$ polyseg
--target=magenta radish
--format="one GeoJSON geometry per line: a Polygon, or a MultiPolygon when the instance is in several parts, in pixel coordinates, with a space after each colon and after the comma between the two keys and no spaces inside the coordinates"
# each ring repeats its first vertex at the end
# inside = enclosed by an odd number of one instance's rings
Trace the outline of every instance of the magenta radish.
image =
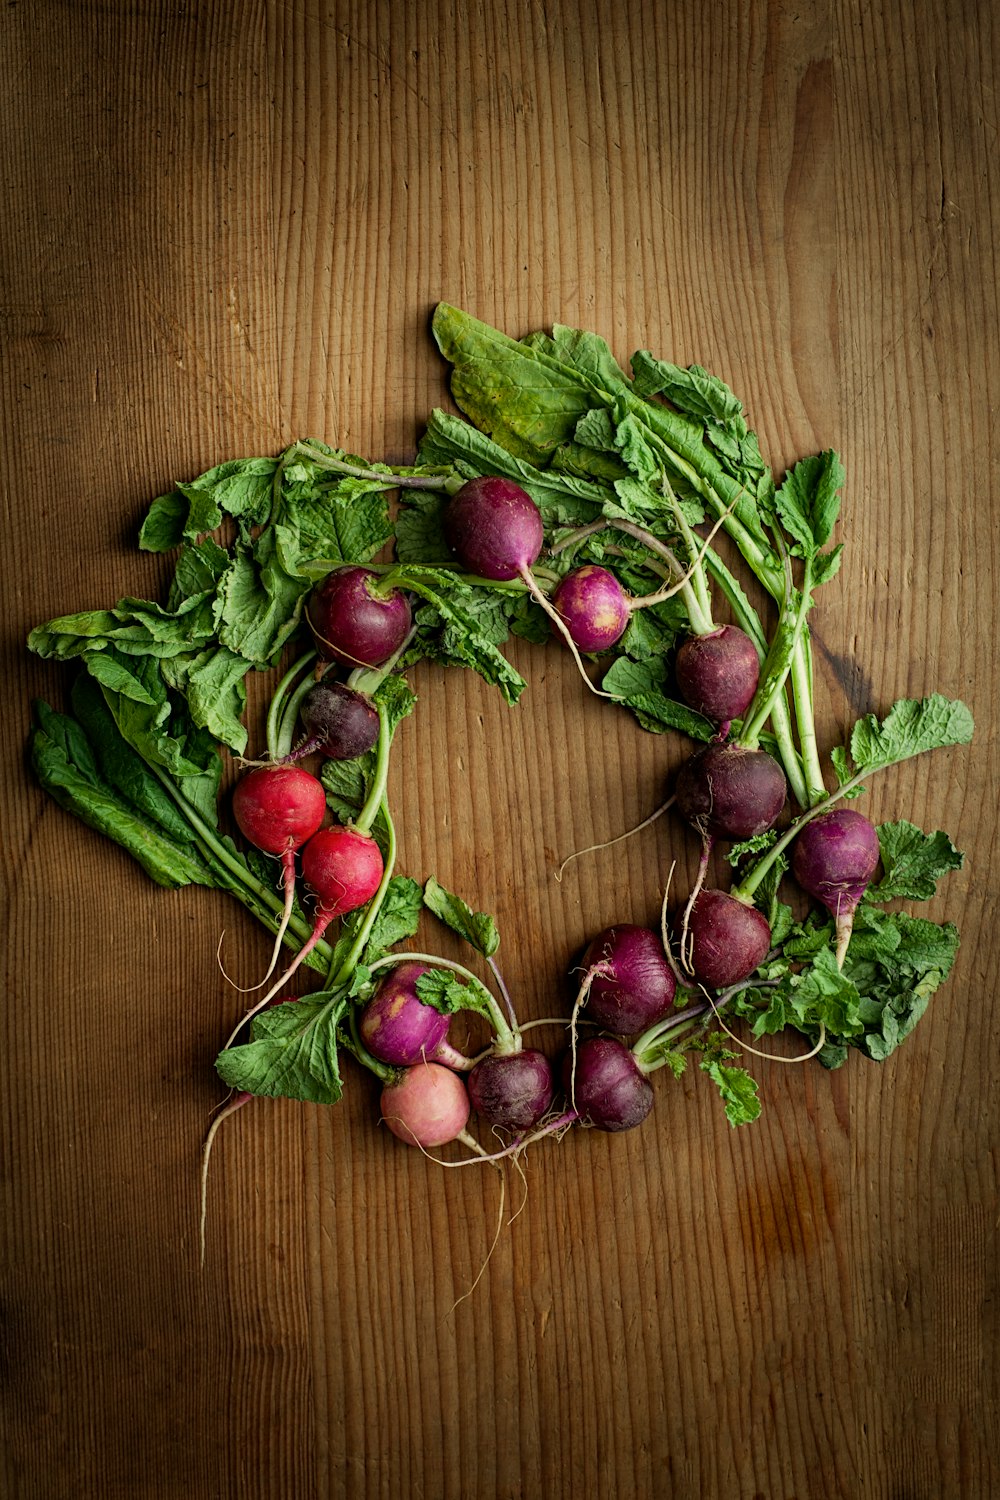
{"type": "Polygon", "coordinates": [[[468,1068],[469,1060],[446,1041],[451,1017],[419,999],[415,983],[428,969],[428,965],[416,962],[404,962],[395,967],[379,984],[373,996],[362,1009],[359,1022],[360,1035],[369,1052],[378,1060],[395,1067],[411,1066],[421,1061],[434,1061],[457,1070],[468,1068]]]}
{"type": "Polygon", "coordinates": [[[685,911],[681,920],[681,966],[698,983],[711,990],[725,989],[749,977],[765,958],[771,946],[771,930],[766,918],[758,909],[734,896],[716,889],[702,889],[685,911]]]}
{"type": "Polygon", "coordinates": [[[620,1040],[610,1037],[592,1037],[580,1042],[574,1052],[565,1054],[562,1067],[563,1088],[580,1122],[606,1132],[618,1132],[635,1128],[647,1117],[653,1105],[653,1089],[634,1055],[620,1040]]]}
{"type": "MultiPolygon", "coordinates": [[[[607,650],[619,640],[628,626],[630,615],[630,599],[612,572],[597,565],[587,564],[573,570],[560,581],[552,595],[552,604],[580,652],[589,653],[607,650]]],[[[554,620],[551,625],[555,634],[561,634],[554,620]]]]}
{"type": "Polygon", "coordinates": [[[743,715],[753,700],[759,681],[760,664],[756,647],[748,635],[738,627],[728,624],[702,634],[689,636],[677,651],[675,673],[678,689],[688,706],[714,721],[722,724],[743,715]]]}
{"type": "Polygon", "coordinates": [[[346,565],[333,570],[313,592],[308,607],[307,617],[320,657],[352,667],[378,667],[388,661],[404,643],[412,625],[412,612],[406,595],[399,588],[381,589],[377,574],[370,569],[355,565],[346,565]]]}
{"type": "Polygon", "coordinates": [[[525,1048],[511,1053],[492,1052],[477,1063],[468,1077],[468,1091],[475,1111],[493,1127],[516,1131],[528,1130],[540,1122],[550,1107],[554,1092],[553,1071],[548,1058],[538,1050],[525,1048]]]}
{"type": "Polygon", "coordinates": [[[619,1035],[631,1035],[653,1025],[670,1013],[675,997],[676,981],[658,934],[644,927],[628,924],[618,924],[604,930],[589,943],[581,962],[588,971],[599,964],[605,972],[593,974],[585,1001],[590,1019],[600,1026],[619,1035]]]}
{"type": "Polygon", "coordinates": [[[741,745],[712,742],[695,752],[681,767],[676,778],[675,794],[678,810],[703,835],[740,841],[756,836],[773,826],[785,803],[787,788],[783,770],[766,751],[741,745]]]}
{"type": "Polygon", "coordinates": [[[263,984],[274,970],[292,913],[295,889],[295,854],[319,829],[326,812],[325,792],[317,778],[296,766],[274,765],[252,770],[242,777],[234,789],[232,803],[234,817],[241,832],[256,848],[281,859],[284,905],[270,961],[263,984]]]}
{"type": "Polygon", "coordinates": [[[487,476],[470,480],[449,500],[444,516],[444,536],[465,568],[478,576],[495,581],[511,581],[530,570],[541,552],[544,536],[541,516],[533,500],[522,488],[506,478],[487,476]]]}
{"type": "Polygon", "coordinates": [[[406,1069],[399,1080],[386,1085],[381,1094],[380,1107],[381,1117],[392,1133],[406,1143],[428,1149],[443,1145],[463,1136],[470,1114],[470,1102],[464,1081],[457,1073],[435,1062],[421,1062],[406,1069]]]}
{"type": "Polygon", "coordinates": [[[813,817],[798,833],[793,846],[791,867],[794,877],[807,892],[823,903],[834,917],[836,930],[836,959],[838,968],[842,967],[852,933],[855,911],[878,866],[880,855],[878,835],[874,825],[861,814],[849,809],[836,809],[813,817]]]}

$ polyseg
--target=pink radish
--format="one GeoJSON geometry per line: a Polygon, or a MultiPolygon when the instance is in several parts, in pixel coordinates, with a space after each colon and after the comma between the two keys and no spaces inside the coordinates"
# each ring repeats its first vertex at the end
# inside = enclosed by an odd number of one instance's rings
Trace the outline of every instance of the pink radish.
{"type": "Polygon", "coordinates": [[[465,1130],[470,1115],[470,1102],[464,1081],[457,1073],[435,1062],[421,1062],[405,1070],[401,1078],[383,1089],[380,1104],[381,1117],[393,1134],[406,1143],[430,1149],[460,1138],[465,1130]]]}

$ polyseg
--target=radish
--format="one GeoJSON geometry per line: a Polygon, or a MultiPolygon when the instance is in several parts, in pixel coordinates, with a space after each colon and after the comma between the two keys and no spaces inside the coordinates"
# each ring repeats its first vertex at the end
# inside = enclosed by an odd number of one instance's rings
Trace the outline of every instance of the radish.
{"type": "Polygon", "coordinates": [[[777,819],[785,803],[787,788],[783,770],[766,751],[737,743],[723,744],[714,741],[695,752],[680,768],[675,782],[675,796],[679,811],[704,836],[741,840],[753,837],[769,829],[777,819]]]}
{"type": "Polygon", "coordinates": [[[826,906],[835,919],[837,968],[842,968],[852,932],[855,911],[880,861],[880,845],[875,827],[865,816],[850,809],[835,809],[812,818],[797,835],[792,852],[792,873],[802,887],[826,906]]]}
{"type": "Polygon", "coordinates": [[[563,1058],[562,1071],[563,1086],[578,1120],[607,1132],[619,1132],[634,1128],[646,1118],[653,1105],[653,1089],[635,1056],[620,1040],[610,1037],[587,1038],[563,1058]]]}
{"type": "Polygon", "coordinates": [[[291,916],[295,891],[295,852],[318,831],[326,812],[325,792],[318,779],[302,769],[285,764],[251,769],[235,786],[232,802],[233,813],[241,832],[256,848],[281,858],[284,905],[269,965],[262,983],[269,978],[276,965],[291,916]]]}
{"type": "Polygon", "coordinates": [[[335,681],[320,681],[313,685],[301,703],[300,714],[307,738],[296,747],[288,759],[298,759],[317,752],[329,759],[341,761],[359,758],[374,747],[379,737],[380,725],[378,711],[368,695],[335,681]]]}
{"type": "Polygon", "coordinates": [[[727,624],[702,634],[689,636],[678,649],[675,664],[675,673],[678,689],[689,706],[706,717],[721,724],[743,716],[752,701],[758,685],[760,666],[757,650],[749,636],[736,625],[727,624]]]}
{"type": "MultiPolygon", "coordinates": [[[[603,651],[614,645],[624,633],[630,618],[631,600],[613,573],[599,565],[587,564],[573,570],[560,581],[552,595],[552,603],[578,649],[586,653],[603,651]]],[[[554,633],[561,634],[554,620],[552,626],[554,633]]]]}
{"type": "Polygon", "coordinates": [[[702,889],[687,907],[681,920],[681,967],[698,983],[711,990],[723,989],[740,982],[752,973],[768,954],[771,942],[771,930],[766,918],[756,907],[735,896],[716,889],[702,889]]]}
{"type": "Polygon", "coordinates": [[[370,569],[355,565],[346,565],[333,570],[312,593],[307,616],[319,656],[352,667],[377,667],[390,659],[405,641],[412,624],[412,612],[406,595],[398,589],[381,590],[377,574],[370,569]]]}
{"type": "Polygon", "coordinates": [[[380,1107],[381,1117],[392,1133],[404,1142],[428,1149],[462,1138],[470,1115],[470,1102],[464,1081],[456,1072],[429,1060],[407,1068],[398,1081],[386,1085],[381,1093],[380,1107]]]}
{"type": "Polygon", "coordinates": [[[619,1035],[631,1035],[652,1025],[666,1016],[673,1006],[677,985],[659,935],[650,929],[630,924],[619,924],[603,930],[588,945],[581,962],[591,975],[588,992],[582,1002],[587,1005],[589,1015],[598,1025],[619,1035]],[[597,965],[604,971],[590,973],[597,965]]]}
{"type": "Polygon", "coordinates": [[[493,1052],[477,1063],[469,1075],[468,1089],[474,1108],[490,1125],[497,1128],[518,1131],[529,1129],[539,1123],[550,1107],[554,1092],[553,1071],[548,1058],[537,1049],[523,1049],[510,1053],[493,1052]]]}
{"type": "Polygon", "coordinates": [[[450,1045],[446,1039],[451,1017],[421,1000],[416,989],[416,981],[430,966],[417,962],[403,962],[392,969],[362,1010],[359,1023],[359,1032],[366,1047],[378,1060],[396,1067],[410,1066],[422,1061],[434,1061],[457,1070],[468,1069],[470,1060],[450,1045]]]}

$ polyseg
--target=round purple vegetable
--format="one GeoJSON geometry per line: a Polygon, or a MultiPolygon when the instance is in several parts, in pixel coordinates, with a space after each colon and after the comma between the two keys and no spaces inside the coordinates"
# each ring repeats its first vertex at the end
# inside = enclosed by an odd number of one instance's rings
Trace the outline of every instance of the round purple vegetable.
{"type": "Polygon", "coordinates": [[[524,1049],[513,1053],[492,1053],[478,1062],[469,1075],[467,1082],[469,1094],[474,1108],[491,1126],[516,1131],[531,1129],[541,1120],[548,1110],[553,1098],[554,1082],[551,1064],[544,1054],[534,1049],[524,1049]]]}
{"type": "Polygon", "coordinates": [[[544,540],[541,516],[532,498],[513,481],[501,477],[487,476],[469,480],[448,502],[443,521],[445,537],[463,566],[478,576],[497,581],[509,581],[525,574],[538,558],[544,540]]]}
{"type": "Polygon", "coordinates": [[[584,1040],[577,1046],[574,1073],[572,1052],[565,1055],[562,1066],[562,1084],[581,1122],[607,1132],[618,1132],[638,1127],[650,1112],[653,1102],[653,1089],[632,1053],[621,1041],[611,1037],[595,1037],[584,1040]]]}
{"type": "Polygon", "coordinates": [[[303,701],[299,714],[307,734],[306,744],[298,748],[296,754],[301,755],[317,751],[332,760],[351,760],[359,757],[374,747],[378,740],[380,727],[378,712],[369,697],[338,682],[324,680],[314,684],[303,701]]]}
{"type": "Polygon", "coordinates": [[[689,637],[678,650],[675,671],[679,691],[688,705],[708,718],[720,723],[742,716],[754,698],[759,678],[759,658],[753,642],[740,628],[725,624],[706,634],[689,637]]]}
{"type": "Polygon", "coordinates": [[[320,657],[352,667],[376,667],[386,663],[403,644],[411,628],[412,618],[409,601],[401,589],[381,589],[377,573],[361,566],[347,565],[333,570],[313,592],[308,607],[309,623],[320,657]]]}
{"type": "Polygon", "coordinates": [[[738,745],[712,742],[694,753],[681,767],[676,780],[675,793],[679,812],[700,832],[717,838],[740,840],[753,837],[769,829],[780,815],[786,796],[786,781],[781,767],[767,752],[738,745]]]}
{"type": "MultiPolygon", "coordinates": [[[[729,894],[715,889],[703,889],[697,895],[687,916],[687,932],[682,941],[682,964],[696,981],[711,990],[724,989],[749,977],[764,959],[771,945],[771,931],[767,920],[759,910],[729,894]]],[[[681,913],[677,926],[684,919],[681,913]]]]}
{"type": "Polygon", "coordinates": [[[603,961],[609,972],[593,977],[586,1003],[588,1016],[599,1025],[620,1035],[631,1035],[655,1024],[671,1011],[676,991],[676,981],[666,957],[660,937],[650,929],[635,925],[620,924],[606,929],[596,936],[587,947],[581,963],[587,969],[603,961]]]}
{"type": "Polygon", "coordinates": [[[801,886],[825,905],[834,917],[837,937],[836,954],[838,967],[842,966],[852,932],[855,911],[880,861],[880,848],[876,828],[865,816],[850,809],[835,809],[817,816],[805,824],[795,841],[792,854],[792,873],[801,886]]]}
{"type": "MultiPolygon", "coordinates": [[[[630,617],[630,599],[612,572],[597,565],[587,564],[573,570],[562,579],[552,597],[552,603],[578,649],[588,653],[607,650],[619,640],[627,627],[630,617]]],[[[560,634],[553,622],[553,633],[560,634]]]]}
{"type": "Polygon", "coordinates": [[[421,1000],[416,989],[416,982],[429,966],[416,962],[404,962],[392,969],[362,1010],[359,1025],[361,1039],[374,1057],[392,1066],[411,1066],[421,1061],[432,1061],[461,1070],[468,1060],[446,1041],[450,1017],[421,1000]]]}

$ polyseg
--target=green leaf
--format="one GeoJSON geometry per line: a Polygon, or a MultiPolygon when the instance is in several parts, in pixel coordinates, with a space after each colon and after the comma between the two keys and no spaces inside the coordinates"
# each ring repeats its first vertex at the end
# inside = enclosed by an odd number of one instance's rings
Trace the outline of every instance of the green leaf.
{"type": "Polygon", "coordinates": [[[742,404],[724,382],[696,364],[684,369],[667,361],[656,359],[647,351],[638,351],[631,360],[635,390],[643,396],[661,395],[679,411],[705,422],[715,422],[730,429],[740,438],[747,433],[742,404]]]}
{"type": "Polygon", "coordinates": [[[162,675],[168,686],[184,694],[194,725],[204,729],[241,756],[246,748],[248,737],[242,719],[247,702],[245,680],[252,663],[223,646],[163,662],[162,675]]]}
{"type": "MultiPolygon", "coordinates": [[[[390,881],[361,957],[361,964],[369,966],[399,943],[411,937],[417,932],[423,907],[423,894],[421,885],[410,877],[394,876],[390,881]]],[[[349,950],[366,916],[366,906],[344,918],[336,952],[343,960],[349,950]]],[[[338,972],[336,956],[331,970],[338,972]]]]}
{"type": "Polygon", "coordinates": [[[492,956],[499,948],[500,938],[493,918],[488,914],[476,912],[460,897],[448,891],[432,877],[425,882],[423,894],[424,904],[440,920],[486,957],[492,956]]]}
{"type": "Polygon", "coordinates": [[[714,1082],[721,1096],[727,1119],[732,1127],[752,1122],[759,1117],[761,1110],[757,1082],[743,1069],[723,1062],[720,1057],[709,1055],[700,1062],[700,1066],[714,1082]]]}
{"type": "MultiPolygon", "coordinates": [[[[845,474],[837,454],[831,449],[819,454],[803,459],[788,472],[782,485],[775,495],[775,507],[786,531],[793,540],[792,553],[798,556],[814,558],[830,539],[840,508],[839,491],[845,481],[845,474]]],[[[839,561],[839,556],[835,565],[827,561],[826,568],[835,571],[839,561]]]]}
{"type": "Polygon", "coordinates": [[[655,733],[677,730],[701,741],[709,742],[717,732],[717,726],[684,704],[665,695],[661,690],[668,670],[661,657],[639,662],[620,657],[603,677],[601,685],[603,690],[613,694],[634,712],[643,728],[655,733]]]}
{"type": "Polygon", "coordinates": [[[383,577],[385,587],[398,587],[418,594],[425,606],[417,614],[418,636],[404,658],[406,665],[426,656],[446,664],[458,664],[472,668],[490,684],[498,687],[508,703],[514,704],[527,684],[498,649],[494,639],[506,637],[507,629],[503,607],[494,592],[460,583],[453,577],[433,569],[408,565],[390,569],[383,577]]]}
{"type": "Polygon", "coordinates": [[[948,872],[962,867],[965,858],[942,830],[928,835],[911,823],[902,821],[882,823],[878,828],[883,875],[878,883],[869,887],[866,898],[879,903],[899,898],[923,900],[933,896],[940,878],[948,872]]]}
{"type": "MultiPolygon", "coordinates": [[[[874,772],[926,751],[970,742],[974,727],[971,713],[963,702],[934,694],[922,700],[905,699],[897,701],[883,721],[870,714],[857,721],[851,733],[850,752],[853,763],[852,775],[874,772]]],[[[843,773],[852,770],[843,751],[831,757],[841,784],[851,778],[843,773]]]]}
{"type": "Polygon", "coordinates": [[[324,992],[281,1004],[253,1018],[250,1042],[224,1050],[216,1060],[216,1069],[223,1082],[234,1088],[265,1097],[286,1097],[330,1106],[340,1099],[342,1090],[338,1059],[336,1027],[347,1006],[342,991],[324,992]]]}
{"type": "Polygon", "coordinates": [[[31,763],[40,783],[59,805],[98,832],[122,846],[157,883],[170,889],[190,884],[213,885],[213,879],[203,863],[186,847],[174,841],[121,797],[99,774],[91,749],[80,726],[66,716],[56,714],[47,704],[35,704],[36,725],[28,741],[31,763]]]}

